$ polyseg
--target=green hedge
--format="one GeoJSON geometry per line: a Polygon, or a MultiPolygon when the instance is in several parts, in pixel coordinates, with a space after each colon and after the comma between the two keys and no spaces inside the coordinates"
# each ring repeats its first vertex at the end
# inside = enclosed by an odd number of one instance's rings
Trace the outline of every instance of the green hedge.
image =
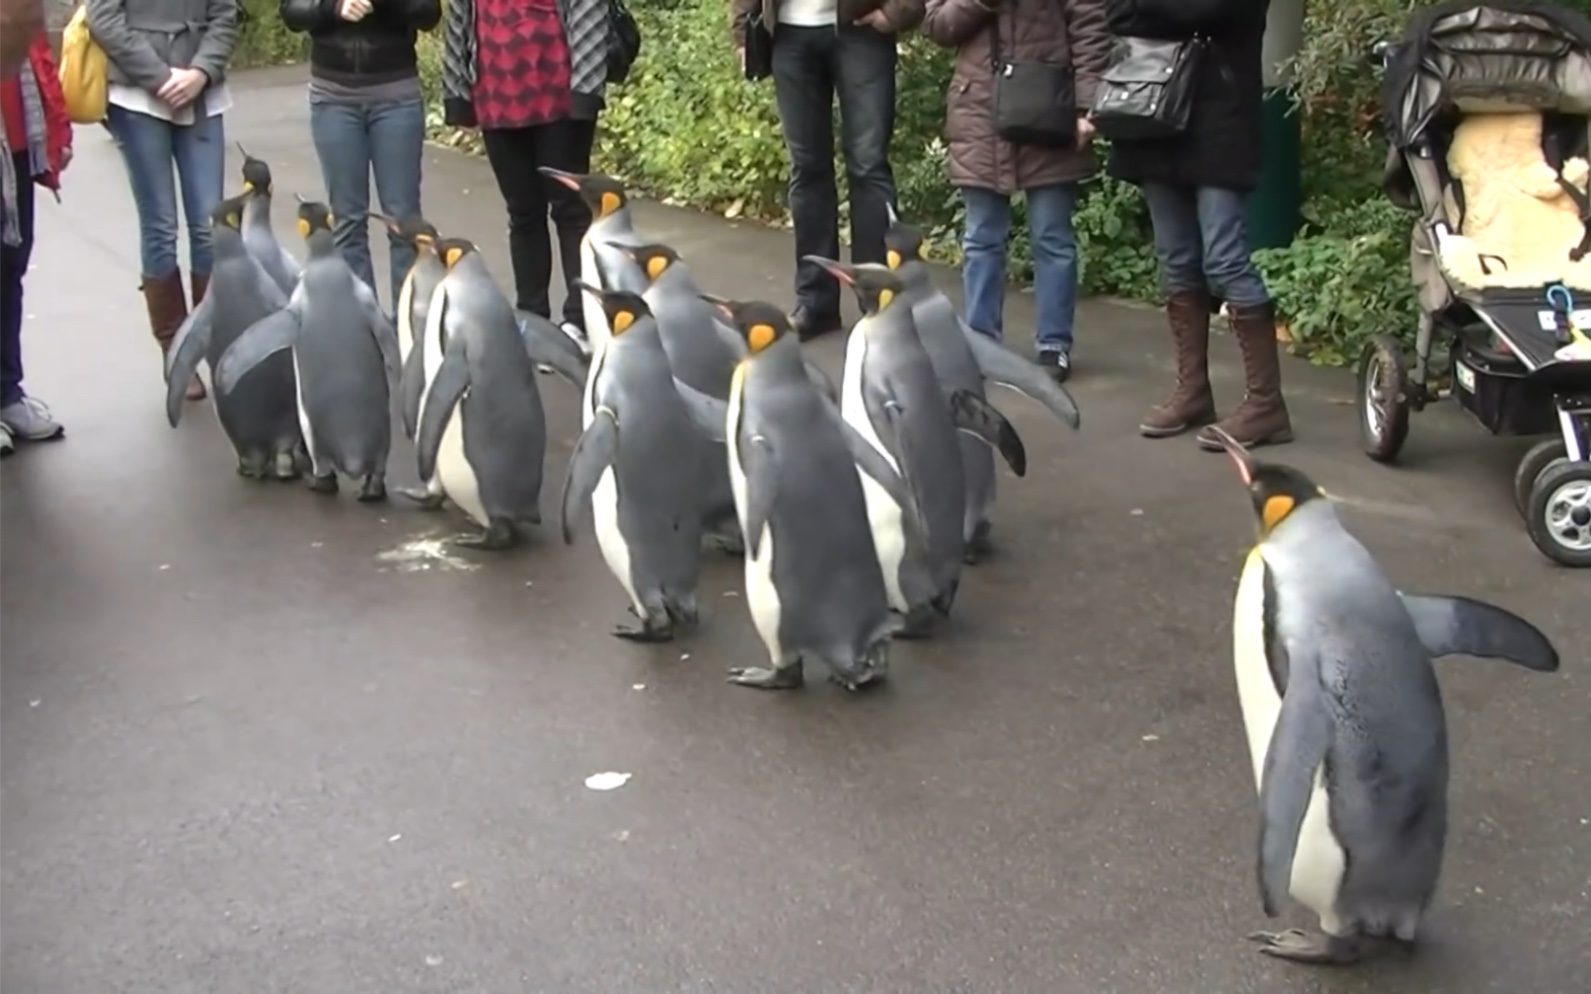
{"type": "MultiPolygon", "coordinates": [[[[1416,311],[1408,264],[1409,215],[1388,205],[1378,186],[1385,148],[1378,131],[1376,79],[1364,59],[1369,42],[1398,35],[1410,9],[1429,0],[1307,0],[1306,46],[1297,62],[1296,94],[1304,137],[1305,225],[1292,246],[1256,255],[1298,353],[1328,366],[1352,361],[1365,337],[1385,332],[1412,336],[1416,311]]],[[[727,0],[629,0],[644,36],[643,54],[627,84],[611,89],[597,152],[598,166],[658,199],[739,217],[786,224],[786,162],[769,80],[750,85],[742,79],[727,34],[727,0]]],[[[893,158],[902,212],[928,229],[933,256],[954,264],[961,221],[959,199],[946,180],[942,125],[950,56],[917,35],[903,40],[898,75],[898,113],[893,158]]],[[[1158,293],[1146,211],[1137,191],[1102,176],[1086,185],[1076,219],[1085,292],[1153,300],[1158,293]]],[[[247,59],[280,61],[302,51],[302,39],[282,31],[271,0],[243,0],[256,15],[246,30],[247,59]]],[[[423,39],[422,76],[432,100],[431,129],[437,139],[471,151],[479,149],[476,135],[443,129],[435,102],[439,81],[440,35],[423,39]]],[[[1021,281],[1030,277],[1026,237],[1019,206],[1013,246],[1013,275],[1021,281]]],[[[1566,0],[1570,5],[1591,11],[1591,0],[1566,0]]]]}

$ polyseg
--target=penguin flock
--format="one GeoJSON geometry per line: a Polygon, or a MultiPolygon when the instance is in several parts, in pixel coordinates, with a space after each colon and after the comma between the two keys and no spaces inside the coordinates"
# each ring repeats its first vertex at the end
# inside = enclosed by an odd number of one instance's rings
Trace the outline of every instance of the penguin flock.
{"type": "MultiPolygon", "coordinates": [[[[1028,460],[1020,435],[987,398],[988,382],[1019,390],[1075,431],[1081,426],[1076,401],[1040,367],[971,329],[930,277],[920,233],[891,212],[885,265],[810,258],[855,293],[862,315],[849,334],[840,384],[808,360],[780,307],[704,293],[677,252],[636,232],[624,185],[610,176],[541,170],[580,194],[594,217],[580,253],[588,348],[542,317],[514,309],[470,240],[443,236],[424,219],[373,216],[417,251],[390,319],[336,250],[327,206],[300,198],[296,215],[308,256],[302,267],[274,238],[269,165],[244,151],[243,191],[213,211],[215,262],[209,294],[184,323],[166,360],[168,421],[178,425],[187,385],[202,358],[211,372],[216,413],[245,478],[307,481],[311,490],[332,495],[347,476],[363,501],[383,501],[394,414],[413,443],[420,486],[399,493],[426,510],[453,504],[480,528],[459,543],[483,549],[507,549],[541,524],[547,427],[536,372],[553,372],[581,391],[581,430],[560,484],[557,517],[566,544],[588,515],[597,548],[638,621],[613,632],[628,641],[664,642],[697,622],[701,557],[712,548],[744,560],[746,604],[768,664],[731,668],[729,682],[761,689],[798,689],[810,661],[851,691],[886,678],[893,640],[929,637],[954,604],[963,572],[989,549],[997,455],[1020,478],[1028,460]]],[[[1340,520],[1327,493],[1293,467],[1262,463],[1222,436],[1257,519],[1258,538],[1244,564],[1233,607],[1233,664],[1261,813],[1255,867],[1263,912],[1275,918],[1288,897],[1314,913],[1320,929],[1251,934],[1264,954],[1306,963],[1351,963],[1388,948],[1411,948],[1437,886],[1446,834],[1449,755],[1435,659],[1455,655],[1501,659],[1540,673],[1558,670],[1558,652],[1535,625],[1501,608],[1468,598],[1399,591],[1340,520]]]]}

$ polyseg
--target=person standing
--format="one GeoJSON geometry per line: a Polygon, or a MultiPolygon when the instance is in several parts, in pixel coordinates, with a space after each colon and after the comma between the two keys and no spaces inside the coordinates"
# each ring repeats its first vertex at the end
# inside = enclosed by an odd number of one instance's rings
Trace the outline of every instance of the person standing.
{"type": "Polygon", "coordinates": [[[518,308],[551,319],[552,248],[548,233],[549,214],[557,232],[559,263],[565,286],[562,308],[562,329],[587,349],[580,275],[580,244],[592,222],[591,212],[579,194],[539,173],[539,166],[577,173],[589,172],[598,116],[605,105],[609,29],[607,0],[448,0],[443,71],[444,121],[453,126],[478,127],[508,215],[510,253],[518,308]]]}
{"type": "Polygon", "coordinates": [[[788,195],[795,233],[796,271],[792,325],[803,340],[840,329],[840,286],[820,267],[802,259],[809,254],[838,259],[840,252],[837,188],[834,161],[833,109],[837,97],[841,121],[840,145],[846,165],[850,205],[852,262],[884,262],[889,209],[897,195],[889,155],[895,120],[897,36],[918,26],[924,15],[924,0],[731,0],[731,29],[734,45],[744,66],[747,28],[754,11],[761,10],[762,23],[772,34],[772,71],[778,114],[790,161],[788,195]]]}
{"type": "MultiPolygon", "coordinates": [[[[333,217],[335,241],[352,269],[378,295],[370,252],[368,214],[372,173],[382,212],[402,219],[421,215],[421,182],[425,116],[416,58],[417,33],[433,29],[441,19],[441,0],[278,0],[281,19],[290,30],[307,33],[311,40],[311,131],[333,217]]],[[[389,233],[391,302],[395,309],[400,287],[415,257],[411,245],[389,233]]]]}
{"type": "MultiPolygon", "coordinates": [[[[1262,43],[1270,0],[1106,0],[1110,29],[1114,35],[1177,40],[1204,34],[1209,44],[1199,68],[1192,111],[1185,131],[1167,138],[1113,142],[1107,164],[1109,174],[1141,188],[1149,208],[1169,325],[1175,342],[1176,383],[1169,397],[1149,410],[1140,423],[1140,433],[1151,438],[1170,437],[1217,421],[1207,362],[1211,316],[1224,299],[1243,360],[1245,397],[1218,426],[1246,447],[1292,442],[1293,432],[1283,394],[1273,303],[1251,257],[1246,227],[1246,198],[1259,182],[1262,159],[1262,43]]],[[[1223,451],[1214,433],[1205,427],[1198,435],[1199,446],[1209,451],[1223,451]]]]}
{"type": "Polygon", "coordinates": [[[934,42],[957,52],[948,94],[946,130],[951,183],[961,192],[965,215],[962,270],[968,323],[973,329],[999,340],[1002,336],[1012,195],[1020,190],[1025,196],[1032,249],[1037,310],[1037,361],[1061,381],[1070,374],[1078,278],[1076,242],[1072,222],[1079,182],[1098,171],[1087,114],[1099,78],[1108,63],[1110,44],[1103,0],[927,0],[922,30],[934,42]],[[1001,59],[1070,67],[1078,112],[1076,145],[1057,148],[1013,143],[1002,138],[994,123],[995,79],[993,68],[996,50],[1001,59]]]}
{"type": "MultiPolygon", "coordinates": [[[[106,54],[108,66],[108,126],[123,156],[139,219],[143,292],[153,334],[164,354],[188,313],[178,255],[178,195],[171,182],[174,162],[187,230],[193,306],[203,299],[211,272],[212,250],[209,216],[223,195],[225,161],[224,114],[232,102],[224,80],[237,35],[238,0],[87,0],[87,19],[91,35],[106,54]]],[[[202,399],[207,393],[196,373],[185,391],[189,400],[202,399]]]]}
{"type": "Polygon", "coordinates": [[[44,403],[24,392],[21,336],[24,318],[23,285],[30,261],[35,225],[35,184],[59,191],[60,176],[72,156],[72,131],[47,34],[39,28],[19,70],[0,82],[0,193],[0,228],[4,228],[0,244],[0,456],[12,453],[15,439],[42,441],[61,437],[65,431],[44,403]]]}

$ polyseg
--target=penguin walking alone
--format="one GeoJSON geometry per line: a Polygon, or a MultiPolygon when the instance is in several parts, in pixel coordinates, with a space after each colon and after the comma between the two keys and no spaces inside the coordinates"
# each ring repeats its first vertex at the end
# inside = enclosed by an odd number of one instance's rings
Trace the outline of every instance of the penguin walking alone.
{"type": "MultiPolygon", "coordinates": [[[[247,208],[246,195],[221,201],[210,214],[214,259],[209,292],[178,329],[167,357],[167,417],[174,429],[180,423],[186,385],[192,381],[201,358],[209,365],[213,380],[222,355],[249,327],[286,307],[288,298],[245,245],[242,226],[247,208]]],[[[281,353],[266,358],[226,393],[218,391],[213,404],[222,429],[237,454],[237,474],[257,480],[298,478],[308,462],[297,413],[295,375],[290,357],[281,353]]]]}
{"type": "Polygon", "coordinates": [[[573,522],[589,507],[598,543],[608,567],[630,598],[632,613],[642,621],[639,627],[618,626],[613,634],[633,641],[662,642],[673,639],[676,627],[697,624],[704,477],[712,450],[693,424],[683,398],[677,391],[655,319],[643,297],[624,291],[604,291],[582,283],[582,290],[600,301],[611,334],[593,357],[583,408],[585,428],[571,455],[562,492],[562,525],[565,544],[573,544],[573,522]]]}
{"type": "Polygon", "coordinates": [[[808,377],[797,337],[791,334],[787,315],[765,302],[725,302],[726,314],[747,345],[748,357],[736,368],[727,404],[674,380],[695,422],[708,437],[726,441],[737,508],[746,542],[745,575],[747,604],[771,665],[731,668],[730,682],[763,690],[801,687],[807,659],[829,666],[832,679],[851,690],[883,680],[887,675],[891,640],[897,624],[880,570],[858,468],[907,511],[908,558],[921,556],[922,524],[912,492],[886,459],[842,418],[837,408],[808,377]]]}
{"type": "Polygon", "coordinates": [[[1388,947],[1410,948],[1438,883],[1447,827],[1448,749],[1445,714],[1432,660],[1453,654],[1502,659],[1542,673],[1558,669],[1558,653],[1537,627],[1500,607],[1461,597],[1404,593],[1395,588],[1363,545],[1343,527],[1330,500],[1312,480],[1292,467],[1257,462],[1224,432],[1219,436],[1247,490],[1258,522],[1258,539],[1243,567],[1233,615],[1234,668],[1262,814],[1256,866],[1263,911],[1274,918],[1289,895],[1317,915],[1320,931],[1257,932],[1249,937],[1268,955],[1309,963],[1350,963],[1388,947]]]}
{"type": "Polygon", "coordinates": [[[333,241],[331,212],[322,202],[300,201],[297,226],[309,249],[303,274],[285,307],[245,330],[222,355],[213,372],[218,392],[235,390],[246,374],[280,351],[288,349],[296,379],[297,409],[312,466],[311,490],[334,495],[338,489],[337,471],[360,481],[359,501],[370,502],[386,499],[385,478],[391,439],[391,408],[400,368],[396,331],[379,306],[373,291],[354,275],[333,241]]]}
{"type": "MultiPolygon", "coordinates": [[[[625,187],[617,178],[603,174],[578,174],[540,166],[539,173],[578,193],[592,212],[592,223],[580,245],[581,281],[603,290],[620,290],[637,294],[645,293],[647,283],[644,272],[619,246],[638,245],[645,241],[635,230],[625,187]]],[[[587,340],[581,344],[589,352],[594,351],[609,332],[602,306],[588,294],[583,301],[587,340]]]]}
{"type": "Polygon", "coordinates": [[[999,451],[1019,477],[1025,475],[1026,457],[1021,440],[1003,416],[972,391],[956,391],[947,399],[915,327],[910,307],[902,301],[903,284],[889,268],[874,264],[848,265],[818,256],[806,257],[854,289],[863,313],[848,338],[839,407],[845,419],[896,468],[921,507],[927,530],[929,587],[920,590],[903,575],[901,509],[873,482],[862,480],[881,564],[893,607],[906,618],[901,637],[927,636],[933,610],[948,617],[958,590],[965,549],[964,528],[966,489],[957,432],[967,432],[999,451]]]}
{"type": "Polygon", "coordinates": [[[480,534],[458,540],[459,545],[499,551],[517,544],[527,527],[541,524],[540,501],[546,440],[545,416],[535,372],[536,361],[552,362],[572,377],[584,372],[584,359],[575,343],[554,328],[547,340],[523,337],[514,312],[473,243],[463,238],[441,238],[434,246],[446,273],[433,292],[424,329],[403,374],[403,417],[414,429],[421,489],[399,491],[427,508],[439,507],[444,495],[483,529],[480,534]]]}
{"type": "Polygon", "coordinates": [[[244,161],[241,168],[245,205],[242,227],[243,241],[250,254],[257,259],[284,294],[292,294],[303,269],[297,260],[281,246],[275,235],[271,219],[273,191],[272,173],[267,162],[250,155],[239,142],[237,148],[244,161]]]}
{"type": "MultiPolygon", "coordinates": [[[[930,357],[947,397],[961,389],[987,401],[986,381],[1012,388],[1045,408],[1055,418],[1075,430],[1080,426],[1080,415],[1074,397],[1039,365],[1014,353],[995,340],[968,327],[949,298],[934,283],[924,256],[924,237],[918,229],[901,221],[891,206],[885,240],[887,265],[898,274],[903,285],[902,303],[909,304],[921,340],[930,357]]],[[[966,563],[974,564],[991,551],[989,538],[997,489],[993,450],[979,440],[965,434],[959,439],[967,493],[964,529],[966,563]]]]}

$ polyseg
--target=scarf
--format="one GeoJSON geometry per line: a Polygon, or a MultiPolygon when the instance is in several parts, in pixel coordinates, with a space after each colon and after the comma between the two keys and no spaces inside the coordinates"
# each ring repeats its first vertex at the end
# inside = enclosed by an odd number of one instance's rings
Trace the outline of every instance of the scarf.
{"type": "MultiPolygon", "coordinates": [[[[572,95],[594,98],[599,107],[605,90],[609,39],[609,0],[558,0],[559,13],[569,50],[572,95]]],[[[477,79],[478,49],[475,28],[474,0],[450,0],[445,6],[442,88],[445,103],[463,107],[473,101],[473,89],[477,79]]]]}
{"type": "Polygon", "coordinates": [[[0,193],[3,197],[3,244],[14,247],[21,244],[22,238],[17,215],[18,182],[32,182],[33,178],[49,171],[46,120],[42,97],[32,65],[28,63],[22,67],[17,76],[21,89],[30,171],[28,177],[17,177],[13,152],[2,128],[0,128],[0,193]]]}

